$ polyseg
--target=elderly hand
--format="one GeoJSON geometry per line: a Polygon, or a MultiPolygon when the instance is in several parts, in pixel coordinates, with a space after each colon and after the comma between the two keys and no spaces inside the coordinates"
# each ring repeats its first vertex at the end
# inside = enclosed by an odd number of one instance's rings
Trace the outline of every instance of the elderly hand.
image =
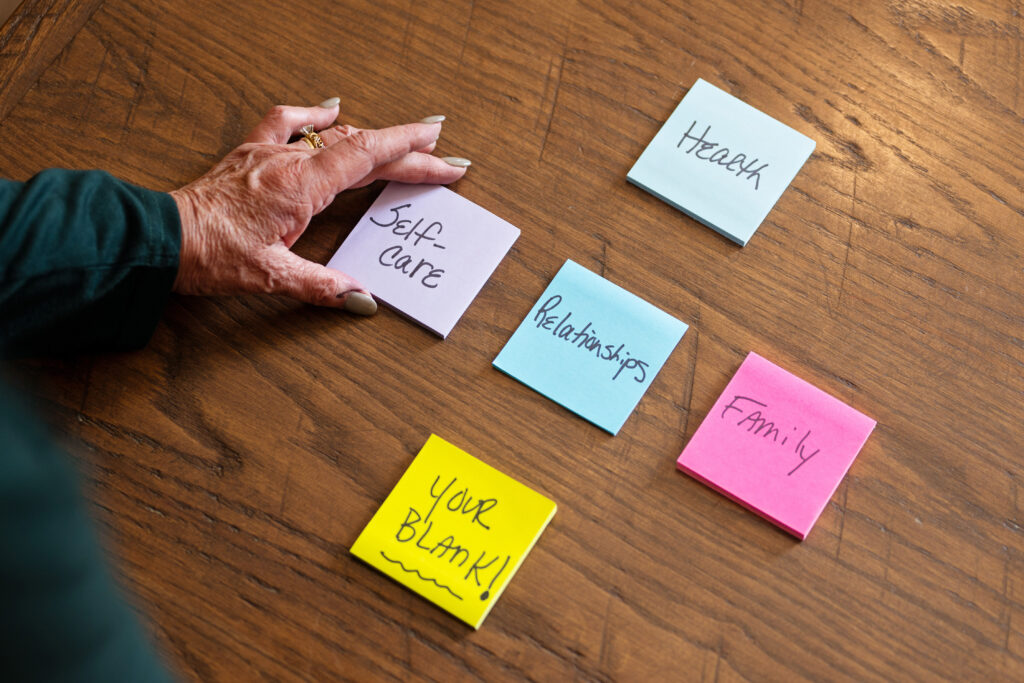
{"type": "Polygon", "coordinates": [[[303,139],[288,145],[288,140],[310,123],[318,130],[331,125],[339,114],[339,99],[333,98],[314,108],[274,106],[243,143],[202,177],[173,193],[183,222],[180,267],[174,286],[176,292],[191,294],[280,293],[308,303],[338,307],[364,315],[376,312],[376,303],[359,283],[345,274],[301,258],[289,250],[305,230],[312,216],[324,210],[340,191],[383,179],[414,183],[449,183],[461,178],[470,162],[463,159],[433,157],[431,152],[440,133],[442,116],[427,117],[423,122],[377,130],[359,130],[346,125],[319,130],[326,147],[313,150],[303,139]]]}

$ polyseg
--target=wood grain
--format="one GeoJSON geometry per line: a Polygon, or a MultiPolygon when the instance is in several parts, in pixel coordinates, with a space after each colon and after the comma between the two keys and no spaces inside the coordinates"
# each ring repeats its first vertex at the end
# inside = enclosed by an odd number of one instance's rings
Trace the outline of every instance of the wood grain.
{"type": "Polygon", "coordinates": [[[8,114],[44,70],[81,28],[100,4],[100,0],[23,0],[12,8],[9,4],[3,9],[10,10],[9,16],[5,13],[3,27],[0,31],[0,122],[8,114]]]}
{"type": "MultiPolygon", "coordinates": [[[[23,65],[7,78],[33,81],[0,127],[0,170],[21,179],[45,167],[103,168],[138,183],[166,191],[196,177],[233,146],[273,103],[314,103],[339,94],[345,122],[374,127],[448,114],[438,152],[470,157],[475,165],[455,190],[523,229],[523,235],[446,342],[386,310],[367,321],[266,297],[173,299],[150,345],[142,352],[22,364],[46,414],[79,462],[121,571],[171,665],[187,680],[379,680],[1019,680],[1024,677],[1024,372],[1024,119],[1020,0],[844,2],[495,2],[255,2],[108,0],[37,76],[23,65]],[[560,511],[480,631],[475,632],[346,554],[349,546],[432,431],[558,501],[560,511]],[[801,544],[673,468],[675,459],[749,349],[760,353],[878,420],[877,428],[807,540],[801,544]],[[489,364],[566,257],[570,257],[686,321],[692,327],[615,439],[493,369],[489,364]],[[624,173],[697,77],[703,77],[818,141],[817,149],[748,246],[741,249],[626,182],[624,173]],[[28,145],[42,119],[60,145],[28,145]]],[[[341,195],[296,247],[324,263],[380,188],[341,195]]]]}

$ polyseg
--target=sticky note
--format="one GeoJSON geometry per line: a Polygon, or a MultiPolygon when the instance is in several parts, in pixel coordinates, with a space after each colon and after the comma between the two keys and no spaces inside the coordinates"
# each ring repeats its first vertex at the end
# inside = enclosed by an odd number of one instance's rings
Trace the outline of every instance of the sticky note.
{"type": "Polygon", "coordinates": [[[432,434],[351,548],[354,555],[471,626],[478,629],[554,515],[557,504],[437,436],[432,434]]]}
{"type": "Polygon", "coordinates": [[[493,362],[495,367],[614,435],[624,424],[687,329],[686,324],[631,293],[568,259],[493,362]]]}
{"type": "Polygon", "coordinates": [[[677,459],[677,467],[803,540],[810,531],[875,426],[876,421],[751,351],[677,459]]]}
{"type": "Polygon", "coordinates": [[[378,299],[444,338],[449,334],[520,234],[519,229],[445,187],[432,185],[413,185],[390,182],[326,265],[355,277],[378,299]]]}
{"type": "Polygon", "coordinates": [[[814,141],[699,78],[645,149],[627,175],[628,180],[741,245],[746,244],[815,148],[814,141]]]}

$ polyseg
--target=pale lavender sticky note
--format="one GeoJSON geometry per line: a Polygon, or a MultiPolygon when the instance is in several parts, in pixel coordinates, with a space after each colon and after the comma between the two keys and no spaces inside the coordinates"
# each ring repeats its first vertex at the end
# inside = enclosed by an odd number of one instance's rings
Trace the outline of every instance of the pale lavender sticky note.
{"type": "Polygon", "coordinates": [[[750,509],[802,540],[806,537],[875,426],[876,421],[752,352],[744,361],[679,457],[677,467],[750,509]]]}
{"type": "Polygon", "coordinates": [[[342,271],[359,280],[375,297],[444,338],[449,334],[520,234],[518,228],[444,187],[432,185],[412,185],[390,182],[328,263],[328,267],[342,271]]]}

